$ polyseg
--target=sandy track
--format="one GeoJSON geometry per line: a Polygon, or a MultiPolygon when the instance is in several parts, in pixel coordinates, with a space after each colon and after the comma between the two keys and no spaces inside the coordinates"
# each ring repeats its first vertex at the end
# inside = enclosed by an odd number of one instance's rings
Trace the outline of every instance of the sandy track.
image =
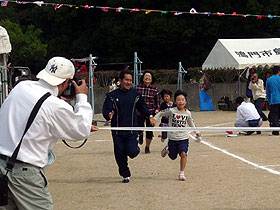
{"type": "MultiPolygon", "coordinates": [[[[127,184],[121,183],[121,178],[118,174],[118,170],[113,155],[113,146],[110,132],[102,130],[91,136],[83,148],[74,150],[66,147],[63,143],[59,142],[55,148],[57,159],[55,163],[46,169],[50,188],[54,201],[54,210],[74,210],[78,209],[97,210],[110,209],[114,210],[155,209],[177,209],[200,210],[208,209],[227,210],[280,210],[280,176],[258,168],[229,155],[203,144],[198,144],[191,140],[188,161],[185,173],[188,181],[181,182],[177,180],[179,171],[179,158],[173,162],[168,157],[162,158],[159,151],[166,145],[157,138],[158,132],[152,144],[150,154],[145,154],[141,151],[138,157],[128,162],[132,173],[131,182],[127,184]]],[[[280,172],[280,137],[269,137],[268,132],[264,132],[260,135],[242,136],[227,139],[225,132],[202,133],[204,141],[259,166],[265,166],[276,171],[280,172]]],[[[232,112],[214,111],[216,112],[193,112],[193,117],[197,126],[208,126],[220,124],[220,126],[233,126],[225,123],[234,122],[236,113],[232,112]]],[[[269,126],[266,121],[263,126],[269,126]]],[[[141,150],[145,149],[143,144],[141,150]]],[[[102,122],[98,125],[103,126],[102,122]]]]}

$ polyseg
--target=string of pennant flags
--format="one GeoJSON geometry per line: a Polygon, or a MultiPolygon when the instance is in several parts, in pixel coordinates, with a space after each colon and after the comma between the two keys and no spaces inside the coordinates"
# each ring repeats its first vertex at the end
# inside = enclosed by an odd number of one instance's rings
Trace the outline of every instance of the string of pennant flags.
{"type": "Polygon", "coordinates": [[[25,4],[33,4],[37,5],[41,7],[42,5],[51,6],[56,10],[61,8],[64,7],[69,7],[77,9],[79,8],[90,9],[99,9],[104,12],[114,11],[117,12],[127,11],[132,12],[143,12],[148,15],[148,14],[153,13],[160,13],[161,15],[172,14],[175,16],[184,15],[196,15],[217,16],[227,16],[242,17],[246,18],[247,17],[256,17],[256,19],[268,18],[271,19],[275,18],[279,18],[280,16],[276,15],[266,14],[268,15],[247,14],[238,14],[237,12],[229,13],[215,12],[217,13],[207,12],[198,12],[193,8],[188,11],[169,11],[157,10],[143,9],[135,8],[113,7],[96,6],[84,5],[78,5],[51,3],[47,3],[43,1],[36,1],[32,2],[24,1],[4,0],[0,0],[1,4],[2,7],[6,7],[8,3],[25,4]]]}

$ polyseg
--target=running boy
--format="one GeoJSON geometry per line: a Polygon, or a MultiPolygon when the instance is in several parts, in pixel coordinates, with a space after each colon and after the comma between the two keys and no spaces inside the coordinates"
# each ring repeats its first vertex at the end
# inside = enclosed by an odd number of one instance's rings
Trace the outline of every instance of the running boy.
{"type": "MultiPolygon", "coordinates": [[[[186,96],[188,95],[183,91],[179,90],[174,94],[175,104],[178,106],[168,110],[157,113],[151,120],[152,125],[154,126],[156,122],[160,117],[165,116],[169,116],[169,127],[186,127],[188,123],[189,127],[195,127],[195,125],[191,115],[190,111],[185,108],[187,101],[186,96]]],[[[168,134],[168,145],[163,149],[162,154],[163,158],[167,154],[169,155],[170,159],[175,160],[179,154],[181,158],[180,163],[180,169],[179,180],[183,181],[187,180],[184,174],[185,165],[186,166],[188,150],[189,142],[189,136],[188,131],[169,131],[168,134]]],[[[197,137],[201,136],[200,132],[196,132],[197,137]]]]}
{"type": "MultiPolygon", "coordinates": [[[[163,101],[160,106],[160,111],[164,111],[162,110],[168,111],[165,109],[169,109],[176,106],[174,102],[171,101],[172,93],[170,90],[165,90],[165,89],[160,92],[163,101]]],[[[169,120],[168,116],[163,116],[161,120],[160,127],[168,127],[168,120],[169,120]]],[[[163,143],[167,138],[167,133],[166,131],[162,131],[161,140],[163,143]]]]}

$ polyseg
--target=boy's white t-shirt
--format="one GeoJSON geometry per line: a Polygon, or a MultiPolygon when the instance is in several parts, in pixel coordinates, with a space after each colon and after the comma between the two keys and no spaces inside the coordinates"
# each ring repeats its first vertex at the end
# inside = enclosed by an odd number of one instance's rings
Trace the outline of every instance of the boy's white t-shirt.
{"type": "MultiPolygon", "coordinates": [[[[191,113],[190,111],[186,109],[186,111],[184,112],[179,111],[177,107],[173,107],[175,108],[166,109],[158,113],[154,116],[155,120],[157,120],[161,117],[164,116],[168,116],[169,118],[168,128],[169,127],[187,127],[187,123],[189,127],[195,127],[195,125],[191,115],[191,113]]],[[[189,138],[189,131],[185,130],[187,131],[168,131],[167,133],[169,141],[170,140],[176,140],[174,141],[184,140],[189,138]]]]}

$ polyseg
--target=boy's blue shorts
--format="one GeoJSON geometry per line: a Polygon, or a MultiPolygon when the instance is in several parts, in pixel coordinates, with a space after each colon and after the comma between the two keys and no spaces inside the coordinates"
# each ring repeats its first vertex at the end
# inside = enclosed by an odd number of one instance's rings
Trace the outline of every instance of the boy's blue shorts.
{"type": "Polygon", "coordinates": [[[187,154],[188,154],[189,140],[190,139],[187,139],[183,140],[176,141],[172,140],[169,140],[168,143],[169,157],[172,159],[176,159],[178,154],[181,155],[179,154],[183,151],[187,154]]]}

